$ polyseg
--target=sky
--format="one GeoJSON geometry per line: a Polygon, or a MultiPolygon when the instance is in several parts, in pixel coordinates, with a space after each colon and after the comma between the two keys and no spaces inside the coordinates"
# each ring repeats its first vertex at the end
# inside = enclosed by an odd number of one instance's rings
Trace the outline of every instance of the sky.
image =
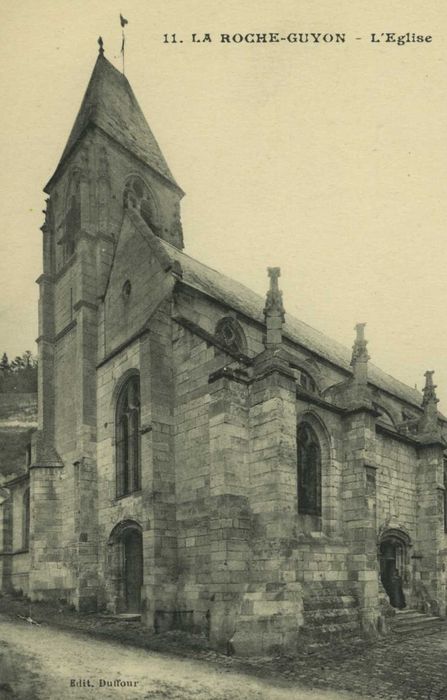
{"type": "Polygon", "coordinates": [[[0,349],[12,356],[36,347],[38,290],[35,281],[41,272],[41,231],[45,199],[42,189],[54,171],[69,134],[97,56],[97,37],[102,34],[107,58],[121,68],[119,12],[126,16],[126,75],[176,179],[186,193],[181,209],[187,253],[264,294],[267,287],[267,266],[280,266],[285,309],[347,346],[352,346],[356,322],[365,322],[372,362],[408,384],[422,388],[426,369],[434,369],[441,409],[447,410],[447,334],[444,310],[447,297],[446,257],[447,105],[446,76],[447,10],[443,1],[411,7],[404,1],[263,0],[214,2],[210,0],[100,0],[93,3],[83,0],[0,0],[0,22],[2,111],[0,115],[1,190],[0,209],[0,349]],[[251,32],[346,33],[346,43],[220,43],[220,35],[251,32]],[[399,46],[395,43],[371,43],[370,34],[390,32],[432,35],[432,41],[399,46]],[[212,43],[192,43],[191,33],[210,32],[212,43]],[[177,43],[163,43],[164,34],[176,33],[177,43]]]}

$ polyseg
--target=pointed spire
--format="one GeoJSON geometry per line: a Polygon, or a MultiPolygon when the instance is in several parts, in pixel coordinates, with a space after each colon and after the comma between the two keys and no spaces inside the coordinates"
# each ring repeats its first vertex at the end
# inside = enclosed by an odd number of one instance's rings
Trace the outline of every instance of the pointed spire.
{"type": "Polygon", "coordinates": [[[354,380],[358,383],[367,384],[368,362],[370,358],[367,351],[367,341],[364,335],[364,330],[367,323],[357,323],[354,330],[356,331],[356,338],[353,345],[351,363],[350,363],[353,368],[354,376],[354,380]]]}
{"type": "Polygon", "coordinates": [[[266,296],[266,301],[264,309],[264,313],[267,329],[266,347],[273,347],[279,345],[282,340],[282,328],[284,321],[284,315],[285,313],[282,300],[282,293],[279,289],[278,283],[278,279],[280,275],[280,267],[268,267],[268,273],[270,280],[270,287],[266,296]]]}
{"type": "Polygon", "coordinates": [[[177,184],[168,166],[153,134],[146,120],[126,77],[111,64],[104,55],[104,47],[102,37],[98,37],[99,54],[77,116],[59,163],[53,176],[45,189],[47,191],[65,163],[86,133],[89,127],[96,127],[127,151],[155,171],[182,195],[182,191],[177,184]]]}

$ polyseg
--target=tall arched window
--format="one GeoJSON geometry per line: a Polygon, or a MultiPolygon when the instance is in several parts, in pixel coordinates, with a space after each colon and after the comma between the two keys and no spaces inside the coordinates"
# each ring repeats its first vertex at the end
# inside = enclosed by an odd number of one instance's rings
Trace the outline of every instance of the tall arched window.
{"type": "Polygon", "coordinates": [[[318,438],[312,427],[306,423],[303,423],[298,426],[297,433],[297,472],[298,502],[298,512],[304,514],[321,515],[321,450],[318,438]]]}
{"type": "Polygon", "coordinates": [[[22,506],[22,548],[25,550],[29,550],[30,520],[30,491],[29,486],[25,491],[23,495],[22,506]]]}
{"type": "Polygon", "coordinates": [[[140,490],[140,390],[139,379],[138,375],[132,375],[122,388],[118,397],[116,413],[116,486],[117,496],[122,496],[140,490]]]}

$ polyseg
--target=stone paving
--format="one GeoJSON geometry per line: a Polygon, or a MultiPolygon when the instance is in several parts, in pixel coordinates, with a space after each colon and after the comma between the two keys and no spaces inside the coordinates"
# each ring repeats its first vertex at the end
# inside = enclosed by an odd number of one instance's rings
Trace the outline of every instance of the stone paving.
{"type": "Polygon", "coordinates": [[[263,678],[283,680],[301,687],[339,691],[349,691],[358,697],[366,696],[383,700],[447,700],[447,622],[440,631],[422,636],[418,634],[403,636],[391,635],[372,642],[360,638],[348,642],[334,642],[329,646],[314,650],[308,649],[297,655],[243,659],[218,653],[209,649],[206,638],[188,636],[180,632],[172,632],[161,635],[151,634],[137,622],[130,623],[97,615],[81,615],[61,609],[55,609],[47,604],[33,604],[31,608],[25,601],[2,597],[0,601],[0,612],[11,619],[17,620],[17,616],[31,614],[34,619],[46,625],[82,633],[100,639],[117,641],[124,644],[194,659],[215,665],[223,670],[244,672],[263,678]]]}
{"type": "Polygon", "coordinates": [[[405,638],[394,636],[371,643],[359,640],[352,645],[345,645],[312,655],[249,662],[255,664],[262,663],[263,673],[274,673],[290,680],[295,679],[303,685],[316,688],[348,690],[360,696],[368,696],[390,700],[447,700],[447,627],[442,631],[424,636],[412,635],[405,638]]]}

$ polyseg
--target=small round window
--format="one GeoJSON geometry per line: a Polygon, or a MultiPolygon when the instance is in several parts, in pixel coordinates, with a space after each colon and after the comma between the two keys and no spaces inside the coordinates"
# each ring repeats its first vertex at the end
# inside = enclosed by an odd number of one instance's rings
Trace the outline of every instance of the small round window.
{"type": "Polygon", "coordinates": [[[223,317],[218,323],[216,327],[215,334],[216,338],[220,343],[231,351],[237,353],[245,353],[247,346],[244,332],[240,324],[233,317],[223,317]]]}

